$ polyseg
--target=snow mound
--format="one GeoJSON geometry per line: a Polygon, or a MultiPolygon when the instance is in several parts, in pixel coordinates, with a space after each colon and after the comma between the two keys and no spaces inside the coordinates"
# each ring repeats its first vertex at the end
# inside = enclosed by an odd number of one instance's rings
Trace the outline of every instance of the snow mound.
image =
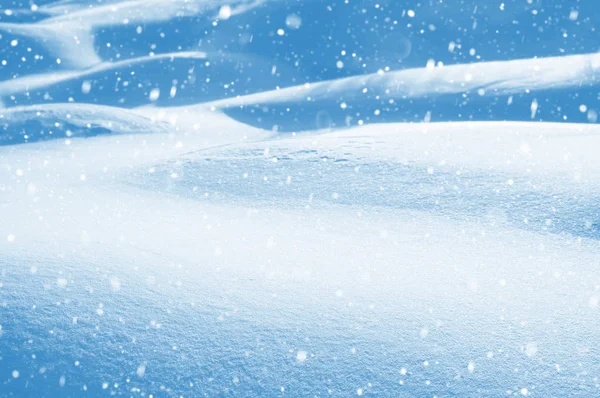
{"type": "Polygon", "coordinates": [[[138,114],[122,109],[96,105],[76,104],[54,104],[34,106],[0,109],[0,145],[10,145],[57,139],[85,138],[101,135],[166,133],[170,130],[166,123],[156,123],[138,114]]]}

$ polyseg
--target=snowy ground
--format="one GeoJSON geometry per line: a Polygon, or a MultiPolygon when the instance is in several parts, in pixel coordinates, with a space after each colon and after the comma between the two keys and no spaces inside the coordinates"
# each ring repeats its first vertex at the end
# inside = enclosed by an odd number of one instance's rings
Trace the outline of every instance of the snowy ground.
{"type": "Polygon", "coordinates": [[[599,395],[600,213],[600,128],[597,123],[600,66],[594,6],[572,2],[508,1],[488,9],[487,2],[471,0],[462,5],[476,18],[434,2],[420,6],[399,2],[235,1],[169,1],[147,0],[90,2],[78,0],[2,6],[0,47],[6,64],[0,71],[0,252],[0,396],[398,396],[403,397],[592,396],[599,395]],[[494,33],[502,38],[470,55],[467,42],[493,39],[494,33]],[[337,63],[341,40],[360,54],[356,63],[349,47],[341,65],[337,63]],[[538,29],[537,14],[562,22],[538,29]],[[514,25],[537,44],[518,44],[514,25]],[[18,60],[27,53],[45,54],[32,63],[18,60]],[[429,59],[455,54],[443,66],[429,59]],[[312,30],[317,37],[310,47],[304,35],[312,30]],[[472,33],[449,36],[457,26],[472,33]],[[365,19],[377,27],[362,31],[365,19]],[[328,47],[330,33],[339,47],[328,47]]]}

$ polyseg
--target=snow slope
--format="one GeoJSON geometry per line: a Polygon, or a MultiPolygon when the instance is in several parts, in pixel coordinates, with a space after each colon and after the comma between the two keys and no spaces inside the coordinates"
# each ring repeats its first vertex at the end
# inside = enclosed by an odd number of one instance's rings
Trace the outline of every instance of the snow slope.
{"type": "Polygon", "coordinates": [[[397,396],[401,397],[598,396],[600,221],[599,207],[598,46],[595,5],[573,1],[506,1],[500,5],[470,0],[461,3],[374,1],[340,2],[251,1],[45,0],[35,4],[15,2],[0,13],[2,60],[7,61],[0,72],[0,286],[0,396],[397,396]],[[80,35],[78,46],[67,44],[80,35]]]}
{"type": "Polygon", "coordinates": [[[591,126],[540,124],[533,133],[527,123],[393,125],[256,141],[244,126],[231,121],[228,129],[241,135],[205,143],[207,133],[101,136],[64,143],[56,140],[3,150],[2,231],[11,238],[3,242],[3,347],[21,347],[19,341],[32,340],[23,347],[2,353],[6,371],[19,370],[21,376],[4,385],[15,394],[92,393],[129,394],[133,392],[184,394],[277,395],[282,387],[291,395],[375,393],[405,396],[424,395],[497,396],[509,391],[547,396],[559,393],[587,396],[594,393],[596,309],[598,299],[595,189],[599,186],[593,149],[599,133],[591,126]],[[565,138],[574,157],[563,158],[565,138]],[[590,376],[580,377],[582,367],[590,376]]]}

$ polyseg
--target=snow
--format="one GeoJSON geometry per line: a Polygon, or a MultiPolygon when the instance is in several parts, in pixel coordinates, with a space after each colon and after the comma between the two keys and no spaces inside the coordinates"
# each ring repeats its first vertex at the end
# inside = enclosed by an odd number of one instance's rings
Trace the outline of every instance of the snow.
{"type": "Polygon", "coordinates": [[[46,35],[30,52],[50,58],[52,65],[19,60],[7,52],[7,73],[0,76],[0,365],[0,395],[13,396],[277,396],[593,396],[598,395],[599,263],[600,126],[596,125],[599,58],[587,45],[558,40],[555,32],[590,38],[587,28],[597,20],[582,6],[542,7],[536,2],[493,4],[470,0],[455,11],[444,3],[348,2],[108,0],[97,4],[78,0],[11,5],[0,22],[0,45],[33,60],[26,48],[46,35]],[[547,41],[533,47],[519,47],[521,35],[509,33],[514,54],[489,57],[490,35],[507,26],[547,41]],[[396,64],[388,63],[383,50],[397,50],[408,41],[412,49],[396,64]],[[560,25],[528,26],[544,12],[561,15],[560,25]],[[368,44],[370,35],[402,30],[406,34],[368,44]],[[79,46],[64,44],[81,34],[79,46]],[[553,52],[558,45],[568,48],[567,54],[553,52]],[[130,41],[120,28],[137,38],[130,41]]]}
{"type": "Polygon", "coordinates": [[[88,68],[74,71],[48,73],[29,75],[22,77],[0,82],[0,96],[6,96],[16,93],[44,88],[61,83],[68,80],[79,79],[101,72],[109,72],[112,70],[120,68],[130,68],[136,65],[163,60],[184,59],[202,59],[206,58],[206,54],[202,52],[191,51],[187,52],[170,53],[134,58],[121,61],[111,62],[102,62],[88,68]]]}
{"type": "MultiPolygon", "coordinates": [[[[0,23],[0,29],[9,32],[43,41],[45,46],[52,51],[56,57],[67,60],[72,67],[80,69],[90,67],[101,62],[94,48],[94,31],[101,28],[121,25],[125,22],[133,24],[166,21],[175,17],[201,15],[220,6],[220,0],[173,0],[166,2],[159,0],[113,0],[87,7],[85,0],[80,0],[71,2],[58,2],[45,6],[39,7],[38,12],[52,16],[37,23],[0,23]]],[[[229,15],[248,11],[261,4],[265,0],[235,0],[231,2],[237,8],[229,11],[229,15]]]]}
{"type": "Polygon", "coordinates": [[[565,88],[584,85],[596,85],[600,79],[600,53],[557,57],[462,64],[434,68],[433,66],[424,68],[408,69],[382,74],[377,73],[364,76],[355,76],[342,79],[299,86],[237,98],[223,100],[214,104],[221,107],[303,101],[308,97],[316,101],[333,98],[349,99],[359,97],[365,89],[373,91],[383,98],[405,98],[458,93],[474,91],[481,87],[496,95],[508,95],[528,90],[541,90],[565,88]]]}
{"type": "MultiPolygon", "coordinates": [[[[566,137],[574,136],[573,149],[592,150],[597,134],[591,125],[538,125],[534,134],[526,123],[426,125],[395,125],[273,139],[203,146],[203,137],[177,132],[170,138],[162,134],[98,136],[66,146],[56,141],[16,147],[2,153],[3,178],[2,228],[20,238],[2,248],[5,276],[6,310],[22,312],[33,304],[46,311],[64,310],[46,328],[69,337],[70,343],[60,343],[60,351],[88,363],[87,372],[69,374],[65,389],[81,380],[94,380],[97,372],[116,375],[119,368],[140,374],[139,363],[145,360],[144,379],[168,384],[172,373],[208,375],[223,364],[215,389],[243,367],[250,375],[267,366],[270,376],[260,376],[262,387],[246,377],[236,391],[249,393],[285,385],[288,392],[324,387],[315,376],[350,372],[356,376],[334,384],[340,394],[364,379],[375,383],[374,391],[395,391],[402,364],[414,369],[416,358],[432,358],[436,363],[431,372],[415,368],[403,388],[410,394],[441,389],[455,375],[447,369],[463,368],[457,391],[470,391],[503,379],[501,391],[531,382],[530,372],[535,368],[537,391],[553,391],[579,370],[568,364],[581,361],[588,370],[597,365],[581,346],[589,331],[599,327],[588,302],[597,294],[596,269],[598,248],[593,227],[586,229],[581,219],[597,217],[592,196],[576,207],[556,207],[571,194],[598,186],[597,177],[565,187],[571,167],[553,154],[566,137]],[[118,354],[110,365],[77,351],[94,327],[90,312],[107,318],[94,344],[96,355],[112,356],[111,334],[128,334],[127,355],[118,354]],[[541,153],[540,160],[519,159],[519,144],[531,137],[531,153],[541,153]],[[372,351],[372,355],[349,360],[349,347],[372,351]],[[164,343],[177,343],[188,360],[181,362],[164,343]],[[508,189],[502,172],[526,181],[508,189]],[[18,179],[6,171],[25,164],[28,172],[18,179]],[[159,150],[181,138],[189,148],[159,150]],[[54,275],[58,286],[69,293],[60,294],[44,280],[54,275]],[[34,195],[24,194],[22,187],[33,182],[37,188],[34,195]],[[28,268],[9,264],[37,264],[38,272],[32,277],[28,268]],[[255,336],[270,342],[267,347],[241,336],[255,336]],[[147,335],[152,320],[161,324],[160,330],[147,335]],[[556,229],[545,225],[546,216],[558,220],[556,229]],[[65,328],[76,315],[81,329],[65,328]],[[79,297],[53,307],[61,297],[79,297]],[[250,357],[237,358],[238,350],[251,352],[250,357]],[[578,328],[563,328],[564,322],[577,322],[578,328]],[[85,169],[88,179],[82,184],[78,175],[85,169]],[[506,143],[498,145],[490,137],[503,137],[506,143]],[[305,362],[309,368],[295,369],[295,362],[305,362]],[[385,348],[385,361],[373,343],[385,348]],[[189,363],[210,364],[204,371],[189,363]],[[558,379],[554,363],[563,366],[558,379]],[[496,353],[492,360],[485,356],[490,349],[496,353]],[[509,166],[501,159],[515,158],[509,166]],[[295,349],[292,359],[284,352],[295,349]],[[521,216],[532,218],[526,226],[521,216]],[[280,184],[291,175],[291,184],[280,184]],[[448,194],[438,191],[447,184],[448,194]],[[512,366],[523,370],[513,375],[512,366]]],[[[25,316],[18,326],[33,333],[37,310],[25,316]]],[[[17,325],[5,322],[3,341],[12,341],[17,325]]],[[[597,170],[596,163],[585,163],[582,170],[597,170]]],[[[584,154],[574,157],[592,162],[596,158],[584,154]]],[[[44,345],[47,355],[55,349],[44,345]]],[[[144,388],[142,381],[129,382],[144,388]]]]}

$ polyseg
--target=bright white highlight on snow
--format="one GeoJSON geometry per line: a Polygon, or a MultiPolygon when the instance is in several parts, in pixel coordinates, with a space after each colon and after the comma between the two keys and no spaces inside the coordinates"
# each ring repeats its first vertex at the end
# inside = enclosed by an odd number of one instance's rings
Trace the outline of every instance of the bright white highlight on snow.
{"type": "Polygon", "coordinates": [[[579,13],[577,10],[571,10],[569,15],[569,19],[572,21],[576,21],[578,19],[579,13]]]}
{"type": "Polygon", "coordinates": [[[296,14],[291,14],[286,17],[286,26],[292,30],[296,30],[300,28],[302,24],[302,21],[300,17],[296,14]]]}
{"type": "Polygon", "coordinates": [[[149,97],[150,101],[154,101],[158,100],[158,99],[160,95],[160,89],[156,88],[150,91],[149,97]]]}
{"type": "Polygon", "coordinates": [[[303,351],[298,351],[296,357],[296,358],[299,362],[303,362],[307,360],[307,352],[303,351]]]}
{"type": "Polygon", "coordinates": [[[81,92],[84,94],[88,94],[91,91],[92,85],[90,81],[84,81],[82,84],[81,88],[81,92]]]}
{"type": "Polygon", "coordinates": [[[532,357],[535,356],[538,351],[537,343],[533,342],[529,342],[531,343],[527,343],[525,352],[528,357],[532,357]]]}
{"type": "Polygon", "coordinates": [[[111,290],[114,291],[119,291],[121,288],[121,283],[118,277],[112,277],[110,281],[111,290]]]}
{"type": "Polygon", "coordinates": [[[472,373],[473,373],[475,369],[475,366],[474,362],[471,361],[469,362],[467,367],[469,372],[472,373]]]}
{"type": "Polygon", "coordinates": [[[228,5],[224,5],[220,8],[219,13],[219,19],[223,20],[227,20],[228,19],[231,17],[232,13],[231,7],[228,5]]]}
{"type": "Polygon", "coordinates": [[[534,99],[531,103],[530,110],[531,108],[531,119],[534,119],[536,116],[538,109],[538,104],[537,99],[534,99]]]}
{"type": "Polygon", "coordinates": [[[137,369],[136,372],[137,376],[141,378],[142,378],[145,376],[146,370],[146,364],[140,364],[137,369]]]}

